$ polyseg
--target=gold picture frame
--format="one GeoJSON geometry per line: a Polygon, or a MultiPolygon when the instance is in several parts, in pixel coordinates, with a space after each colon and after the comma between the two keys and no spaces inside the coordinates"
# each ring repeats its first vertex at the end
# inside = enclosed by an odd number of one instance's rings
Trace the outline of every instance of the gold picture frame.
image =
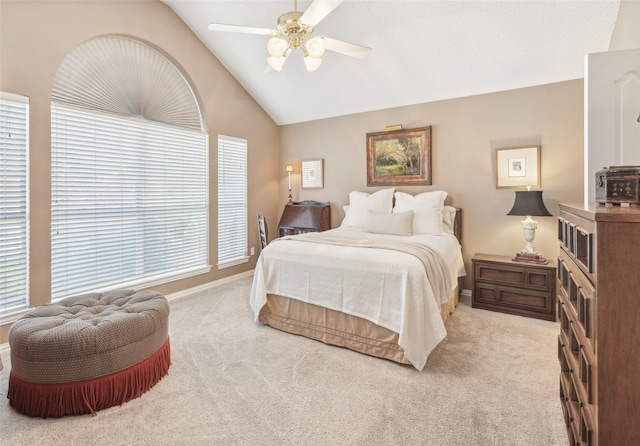
{"type": "Polygon", "coordinates": [[[367,133],[367,186],[418,185],[432,185],[431,170],[431,126],[412,129],[405,129],[372,133],[367,133]]]}
{"type": "Polygon", "coordinates": [[[496,149],[495,153],[496,165],[496,188],[501,189],[518,189],[528,187],[537,188],[541,188],[540,173],[540,160],[541,146],[521,146],[523,147],[500,148],[496,149]]]}

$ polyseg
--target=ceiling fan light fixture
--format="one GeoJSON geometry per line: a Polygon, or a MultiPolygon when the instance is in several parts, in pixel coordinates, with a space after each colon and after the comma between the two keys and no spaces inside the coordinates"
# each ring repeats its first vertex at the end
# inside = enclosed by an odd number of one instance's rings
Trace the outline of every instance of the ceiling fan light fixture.
{"type": "Polygon", "coordinates": [[[320,37],[315,37],[306,41],[305,46],[306,50],[310,56],[316,58],[320,58],[324,54],[325,50],[325,46],[323,36],[318,36],[320,37]]]}
{"type": "Polygon", "coordinates": [[[272,56],[267,58],[268,65],[274,70],[278,72],[280,72],[286,60],[286,57],[274,57],[272,56]]]}
{"type": "Polygon", "coordinates": [[[316,25],[345,0],[313,0],[305,12],[297,11],[297,0],[294,0],[294,11],[283,14],[278,18],[277,29],[261,28],[213,23],[208,26],[209,30],[214,31],[231,32],[269,36],[267,44],[268,56],[267,61],[269,65],[265,71],[281,71],[288,55],[295,50],[302,50],[305,64],[308,72],[314,71],[321,65],[323,53],[327,50],[353,57],[362,58],[368,55],[372,49],[323,36],[311,37],[316,25]]]}
{"type": "Polygon", "coordinates": [[[271,37],[268,42],[267,48],[270,55],[275,58],[283,57],[286,51],[289,47],[289,43],[286,39],[279,37],[271,37]]]}
{"type": "Polygon", "coordinates": [[[317,57],[313,57],[310,55],[306,55],[308,56],[304,56],[304,61],[306,68],[308,72],[312,72],[319,68],[322,62],[322,59],[317,57]]]}

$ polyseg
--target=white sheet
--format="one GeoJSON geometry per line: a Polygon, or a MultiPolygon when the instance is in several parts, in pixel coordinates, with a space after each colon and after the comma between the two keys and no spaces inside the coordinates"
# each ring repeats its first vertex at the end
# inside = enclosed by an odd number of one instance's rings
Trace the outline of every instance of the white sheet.
{"type": "MultiPolygon", "coordinates": [[[[250,302],[256,321],[268,294],[276,294],[314,304],[363,318],[399,334],[399,345],[404,349],[406,357],[416,369],[422,370],[430,353],[447,334],[440,315],[440,306],[451,295],[436,297],[426,277],[422,262],[412,255],[384,249],[326,245],[292,240],[271,242],[262,252],[257,262],[251,291],[250,302]]],[[[408,240],[429,245],[442,255],[451,276],[451,283],[457,284],[457,277],[465,274],[460,246],[456,238],[451,234],[436,236],[424,234],[405,236],[367,233],[363,229],[342,227],[330,231],[336,234],[371,239],[408,240]]]]}

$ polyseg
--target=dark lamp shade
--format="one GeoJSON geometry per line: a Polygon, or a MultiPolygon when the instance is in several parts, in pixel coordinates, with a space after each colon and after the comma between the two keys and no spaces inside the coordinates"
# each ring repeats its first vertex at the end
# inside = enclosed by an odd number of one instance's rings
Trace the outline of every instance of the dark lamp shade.
{"type": "Polygon", "coordinates": [[[507,215],[526,216],[550,216],[552,215],[545,206],[542,197],[542,191],[516,191],[515,201],[512,208],[507,215]]]}

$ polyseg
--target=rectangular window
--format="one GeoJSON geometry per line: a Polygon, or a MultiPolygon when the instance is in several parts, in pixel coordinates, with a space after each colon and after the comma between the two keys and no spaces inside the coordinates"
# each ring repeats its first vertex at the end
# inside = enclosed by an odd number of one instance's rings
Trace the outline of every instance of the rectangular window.
{"type": "Polygon", "coordinates": [[[23,309],[28,306],[29,274],[29,181],[28,175],[29,157],[29,98],[22,96],[0,92],[0,313],[6,313],[15,310],[23,309]]]}
{"type": "Polygon", "coordinates": [[[52,103],[52,209],[51,236],[52,300],[85,292],[117,288],[150,286],[210,271],[208,256],[208,146],[206,133],[139,119],[121,117],[52,103]]]}
{"type": "Polygon", "coordinates": [[[218,268],[224,268],[248,262],[249,258],[247,254],[248,238],[247,197],[247,140],[219,135],[218,140],[218,268]]]}

